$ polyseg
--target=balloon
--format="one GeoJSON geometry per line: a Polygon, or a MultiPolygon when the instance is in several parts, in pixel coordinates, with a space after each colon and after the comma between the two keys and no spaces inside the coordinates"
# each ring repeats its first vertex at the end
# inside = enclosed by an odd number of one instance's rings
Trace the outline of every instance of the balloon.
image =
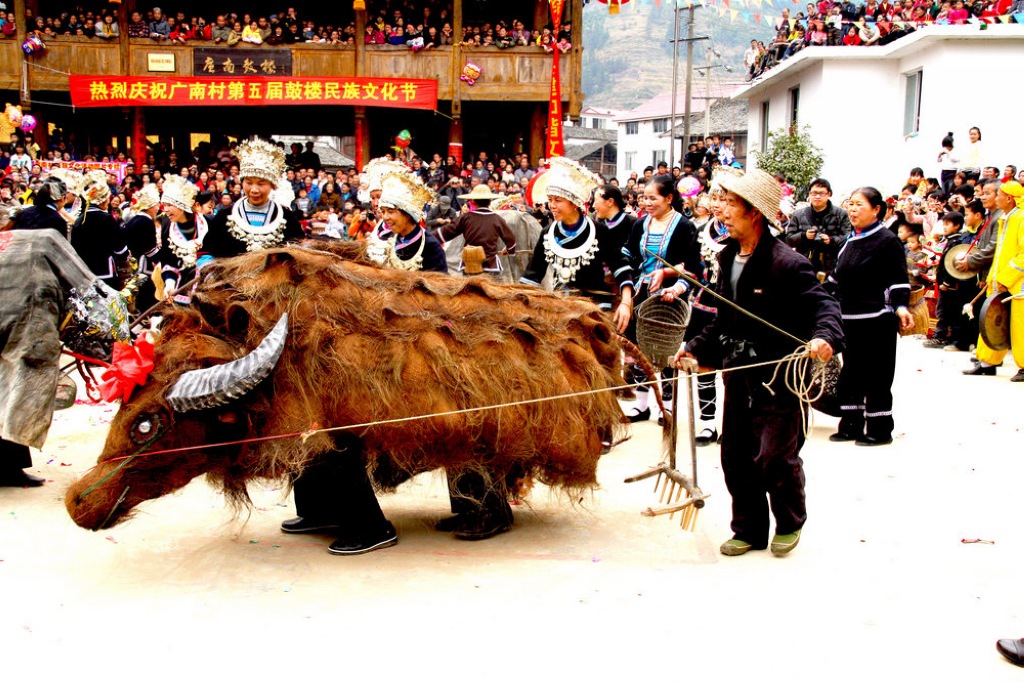
{"type": "Polygon", "coordinates": [[[480,78],[482,72],[482,68],[476,65],[471,62],[467,62],[460,77],[461,81],[465,82],[470,86],[474,85],[475,81],[480,78]]]}
{"type": "Polygon", "coordinates": [[[410,145],[412,137],[410,132],[406,129],[401,131],[395,138],[395,145],[402,149],[406,149],[410,145]]]}
{"type": "Polygon", "coordinates": [[[693,176],[684,176],[677,184],[677,189],[681,196],[688,197],[695,196],[700,193],[702,186],[699,180],[693,176]]]}
{"type": "Polygon", "coordinates": [[[31,132],[37,126],[37,122],[34,116],[30,114],[25,114],[22,118],[19,128],[24,132],[31,132]]]}
{"type": "Polygon", "coordinates": [[[526,205],[532,208],[538,203],[542,203],[546,201],[546,198],[541,198],[541,201],[535,202],[533,195],[533,190],[536,183],[540,176],[548,169],[544,168],[540,168],[533,176],[528,183],[524,193],[524,197],[526,202],[526,205]]]}
{"type": "Polygon", "coordinates": [[[45,49],[45,45],[42,40],[38,35],[32,34],[22,43],[22,48],[25,54],[29,55],[34,53],[43,51],[45,49]]]}
{"type": "Polygon", "coordinates": [[[22,119],[22,112],[20,107],[8,103],[5,109],[5,113],[11,125],[16,127],[20,126],[22,119]]]}

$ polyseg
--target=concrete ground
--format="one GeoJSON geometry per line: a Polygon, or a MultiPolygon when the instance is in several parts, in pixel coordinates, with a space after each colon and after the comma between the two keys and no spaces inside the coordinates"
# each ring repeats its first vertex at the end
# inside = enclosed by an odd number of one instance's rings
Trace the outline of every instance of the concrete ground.
{"type": "Polygon", "coordinates": [[[892,446],[872,449],[827,442],[836,420],[816,414],[813,435],[805,447],[809,520],[799,549],[784,559],[762,551],[734,558],[718,555],[717,546],[729,536],[730,510],[715,446],[699,451],[699,483],[711,496],[693,534],[666,518],[644,518],[638,512],[656,501],[649,482],[624,485],[623,479],[659,461],[659,430],[652,422],[635,426],[632,439],[602,458],[599,491],[579,502],[539,488],[515,512],[515,531],[481,543],[463,543],[430,528],[447,511],[446,485],[439,475],[418,477],[381,502],[401,535],[397,547],[358,557],[338,558],[325,552],[329,537],[283,536],[277,526],[295,510],[280,488],[255,490],[252,514],[235,520],[217,493],[199,479],[180,493],[145,505],[134,519],[109,531],[91,533],[72,525],[61,500],[67,484],[96,460],[113,409],[81,405],[59,413],[34,470],[51,480],[41,489],[0,489],[0,646],[5,680],[80,680],[282,679],[554,680],[688,679],[839,680],[864,678],[922,680],[1010,680],[1024,677],[993,650],[996,638],[1024,636],[1024,595],[1013,586],[1024,562],[1020,484],[1024,480],[1022,384],[1011,384],[1012,362],[995,378],[961,376],[968,354],[922,349],[919,339],[900,342],[895,411],[898,437],[892,446]]]}

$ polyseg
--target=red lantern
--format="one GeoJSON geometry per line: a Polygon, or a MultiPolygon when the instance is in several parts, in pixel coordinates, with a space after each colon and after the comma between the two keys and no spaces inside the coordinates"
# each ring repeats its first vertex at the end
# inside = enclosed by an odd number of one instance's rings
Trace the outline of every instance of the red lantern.
{"type": "Polygon", "coordinates": [[[629,2],[629,0],[597,0],[603,4],[609,4],[609,14],[618,14],[620,10],[620,6],[629,2]]]}

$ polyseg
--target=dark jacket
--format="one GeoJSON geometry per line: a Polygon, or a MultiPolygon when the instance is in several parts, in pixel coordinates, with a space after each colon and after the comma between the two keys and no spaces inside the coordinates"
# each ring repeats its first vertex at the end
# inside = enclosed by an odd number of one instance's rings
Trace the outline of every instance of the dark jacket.
{"type": "Polygon", "coordinates": [[[789,221],[786,237],[786,242],[811,261],[812,265],[817,271],[830,272],[835,265],[835,260],[846,239],[853,230],[847,212],[842,208],[829,201],[824,211],[816,213],[810,205],[796,211],[789,221]],[[817,229],[817,240],[807,240],[806,232],[810,229],[817,229]],[[824,233],[830,236],[830,244],[824,244],[820,239],[824,233]]]}
{"type": "Polygon", "coordinates": [[[877,222],[859,235],[851,235],[839,254],[836,266],[826,283],[829,290],[840,303],[844,320],[870,319],[893,313],[899,307],[908,305],[910,290],[904,250],[898,238],[877,222]]]}
{"type": "Polygon", "coordinates": [[[26,208],[15,218],[11,229],[53,229],[66,238],[68,237],[68,224],[62,216],[51,206],[40,206],[34,205],[26,208]]]}
{"type": "MultiPolygon", "coordinates": [[[[631,233],[623,248],[623,252],[634,271],[637,291],[642,287],[645,276],[651,274],[646,271],[666,267],[647,253],[648,250],[654,251],[662,258],[675,266],[682,265],[684,270],[697,279],[703,270],[696,228],[690,220],[680,214],[679,219],[667,234],[667,244],[662,243],[657,249],[652,249],[647,232],[650,216],[635,220],[631,233]],[[651,267],[645,269],[645,261],[651,267]]],[[[667,287],[674,284],[677,279],[674,275],[665,279],[662,286],[667,287]]],[[[686,283],[687,290],[693,287],[686,283]]]]}
{"type": "Polygon", "coordinates": [[[484,248],[486,259],[483,265],[484,270],[488,272],[497,272],[501,270],[497,257],[500,239],[509,253],[514,253],[516,246],[515,236],[502,217],[488,208],[476,210],[460,215],[456,221],[441,228],[438,232],[439,238],[446,242],[461,234],[465,236],[465,245],[480,246],[484,248]]]}
{"type": "Polygon", "coordinates": [[[115,288],[120,288],[119,283],[118,267],[126,262],[129,254],[124,241],[124,236],[116,219],[107,211],[97,207],[89,207],[77,219],[71,235],[71,244],[93,273],[107,284],[115,288]]]}
{"type": "MultiPolygon", "coordinates": [[[[232,235],[227,224],[228,219],[232,214],[233,210],[224,210],[214,216],[209,221],[209,232],[203,249],[215,258],[232,257],[246,253],[248,249],[248,244],[232,235]]],[[[292,211],[275,204],[274,211],[284,211],[285,228],[277,244],[268,244],[263,248],[276,248],[301,241],[305,236],[296,214],[292,211]]],[[[269,219],[273,220],[277,213],[273,213],[269,219]]]]}
{"type": "MultiPolygon", "coordinates": [[[[806,342],[816,338],[825,340],[837,354],[843,350],[844,341],[839,303],[822,288],[808,260],[766,233],[758,243],[739,278],[736,292],[732,293],[730,282],[736,256],[739,252],[739,243],[731,240],[719,255],[720,275],[714,290],[747,311],[806,342]]],[[[715,319],[700,335],[688,342],[687,347],[702,365],[718,368],[727,368],[781,359],[799,347],[797,341],[721,302],[715,319]]],[[[774,368],[768,367],[758,369],[768,380],[774,368]]]]}

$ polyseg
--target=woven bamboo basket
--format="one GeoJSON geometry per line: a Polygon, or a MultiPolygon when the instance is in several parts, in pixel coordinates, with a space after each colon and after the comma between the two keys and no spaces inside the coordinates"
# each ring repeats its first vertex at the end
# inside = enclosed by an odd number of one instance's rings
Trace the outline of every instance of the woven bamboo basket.
{"type": "Polygon", "coordinates": [[[925,297],[926,289],[922,286],[918,285],[911,288],[909,310],[914,319],[914,327],[905,331],[901,328],[899,332],[901,336],[907,336],[921,334],[927,334],[930,324],[930,319],[928,303],[925,297]]]}
{"type": "Polygon", "coordinates": [[[681,345],[687,328],[690,316],[690,305],[686,300],[676,299],[670,302],[664,300],[659,296],[652,296],[641,303],[636,312],[637,343],[641,350],[658,369],[667,366],[681,345]]]}

